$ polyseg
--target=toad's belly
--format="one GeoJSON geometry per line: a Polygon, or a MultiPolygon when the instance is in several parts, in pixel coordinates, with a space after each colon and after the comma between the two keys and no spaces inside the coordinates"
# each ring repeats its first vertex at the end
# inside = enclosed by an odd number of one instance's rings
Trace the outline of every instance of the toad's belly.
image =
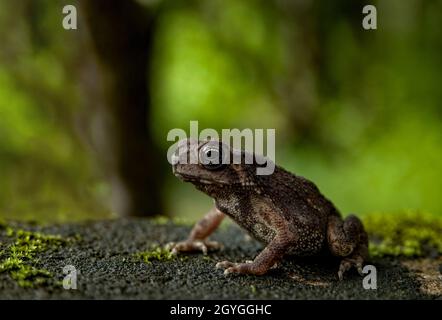
{"type": "MultiPolygon", "coordinates": [[[[308,227],[296,226],[296,238],[287,244],[286,254],[290,255],[305,256],[314,255],[320,252],[323,248],[325,241],[325,234],[320,230],[316,230],[308,227]]],[[[262,222],[256,221],[252,224],[243,224],[242,221],[237,221],[240,226],[244,229],[255,239],[266,245],[267,245],[273,240],[276,235],[276,231],[262,222]]]]}
{"type": "MultiPolygon", "coordinates": [[[[229,216],[241,227],[249,233],[252,237],[266,245],[270,243],[275,238],[276,234],[275,221],[280,220],[268,213],[273,211],[268,204],[259,199],[250,202],[242,201],[234,201],[231,197],[216,202],[217,208],[229,216]],[[247,207],[241,204],[249,204],[247,207]],[[249,210],[252,206],[253,210],[249,210]],[[250,205],[251,202],[255,205],[250,205]]],[[[285,244],[287,254],[296,255],[314,255],[321,251],[325,242],[325,231],[317,227],[325,224],[320,216],[312,215],[307,219],[303,216],[291,216],[290,222],[285,218],[288,228],[294,235],[294,239],[289,243],[285,244]]]]}

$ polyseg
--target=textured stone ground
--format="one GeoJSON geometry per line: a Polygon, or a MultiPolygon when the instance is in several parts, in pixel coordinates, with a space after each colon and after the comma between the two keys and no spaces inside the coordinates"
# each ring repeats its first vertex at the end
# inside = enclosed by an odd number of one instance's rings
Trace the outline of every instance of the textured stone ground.
{"type": "MultiPolygon", "coordinates": [[[[253,258],[262,248],[260,244],[247,238],[241,230],[232,224],[219,230],[212,238],[224,243],[225,250],[204,256],[196,254],[181,256],[169,261],[153,261],[147,264],[134,257],[134,253],[150,250],[150,246],[185,239],[191,227],[171,223],[159,224],[148,220],[136,219],[107,221],[79,224],[70,224],[41,227],[26,225],[20,226],[26,229],[37,230],[50,234],[59,234],[66,238],[80,235],[80,239],[70,244],[41,253],[35,265],[50,271],[54,275],[47,284],[37,286],[33,288],[21,288],[7,273],[0,273],[0,299],[164,299],[440,299],[442,295],[442,281],[439,269],[442,262],[442,258],[408,260],[387,258],[373,260],[378,275],[377,290],[364,290],[362,284],[362,278],[355,272],[348,274],[345,280],[339,283],[336,274],[339,262],[335,260],[307,259],[290,258],[278,268],[261,277],[249,276],[224,276],[221,270],[215,269],[215,263],[220,260],[242,261],[253,258]],[[73,265],[78,271],[78,290],[64,290],[60,283],[64,276],[62,270],[65,265],[73,265]]],[[[9,240],[4,230],[0,230],[0,250],[5,250],[9,240]]]]}

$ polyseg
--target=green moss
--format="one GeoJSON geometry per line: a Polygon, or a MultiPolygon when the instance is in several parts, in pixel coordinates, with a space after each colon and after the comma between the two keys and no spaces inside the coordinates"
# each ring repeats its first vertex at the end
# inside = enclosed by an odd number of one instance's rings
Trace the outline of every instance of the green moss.
{"type": "Polygon", "coordinates": [[[188,219],[180,217],[172,217],[162,216],[158,216],[154,218],[152,218],[152,220],[153,222],[158,225],[166,225],[170,223],[172,223],[175,225],[187,226],[195,224],[194,223],[194,222],[188,219]]]}
{"type": "Polygon", "coordinates": [[[152,218],[152,220],[153,222],[158,225],[165,225],[171,222],[172,221],[171,218],[164,216],[158,216],[154,218],[152,218]]]}
{"type": "Polygon", "coordinates": [[[48,279],[52,276],[48,270],[36,268],[35,265],[38,261],[38,254],[52,248],[63,245],[68,241],[57,235],[48,235],[37,232],[26,231],[20,229],[16,230],[10,227],[6,227],[6,236],[13,238],[13,242],[4,250],[0,253],[0,273],[8,273],[21,287],[33,287],[40,284],[46,283],[48,279]]]}
{"type": "Polygon", "coordinates": [[[364,224],[370,237],[370,253],[372,257],[385,256],[396,256],[419,257],[433,255],[442,255],[442,218],[425,213],[413,211],[405,211],[396,213],[382,214],[378,213],[369,215],[364,218],[364,224]]]}
{"type": "Polygon", "coordinates": [[[257,291],[255,286],[254,285],[250,285],[250,289],[252,294],[256,294],[257,291]]]}
{"type": "Polygon", "coordinates": [[[139,259],[140,259],[146,263],[150,263],[153,261],[168,261],[174,259],[175,257],[170,250],[161,247],[157,247],[149,251],[135,253],[135,257],[139,259]]]}

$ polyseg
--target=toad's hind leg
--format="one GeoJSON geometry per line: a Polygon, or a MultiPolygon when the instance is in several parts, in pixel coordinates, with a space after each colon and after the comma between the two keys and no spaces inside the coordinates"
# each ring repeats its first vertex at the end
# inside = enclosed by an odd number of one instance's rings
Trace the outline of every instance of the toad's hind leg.
{"type": "Polygon", "coordinates": [[[328,245],[332,254],[344,258],[341,262],[338,274],[339,279],[342,280],[343,274],[353,266],[357,268],[358,272],[362,275],[362,267],[364,262],[368,257],[368,237],[360,219],[353,215],[348,216],[344,221],[339,215],[333,215],[328,218],[327,235],[328,245]]]}

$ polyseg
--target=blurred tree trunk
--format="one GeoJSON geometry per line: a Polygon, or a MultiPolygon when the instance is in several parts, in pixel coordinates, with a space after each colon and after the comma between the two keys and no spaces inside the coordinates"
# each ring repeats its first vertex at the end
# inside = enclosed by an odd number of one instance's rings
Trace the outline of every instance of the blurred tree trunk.
{"type": "Polygon", "coordinates": [[[119,215],[148,216],[162,214],[161,188],[162,184],[161,170],[159,170],[161,156],[151,137],[150,124],[151,98],[149,80],[152,49],[155,27],[155,17],[153,12],[132,0],[85,0],[80,2],[83,17],[88,26],[90,36],[100,68],[104,94],[104,118],[106,123],[100,135],[106,145],[107,152],[101,156],[111,179],[113,208],[119,215]]]}

